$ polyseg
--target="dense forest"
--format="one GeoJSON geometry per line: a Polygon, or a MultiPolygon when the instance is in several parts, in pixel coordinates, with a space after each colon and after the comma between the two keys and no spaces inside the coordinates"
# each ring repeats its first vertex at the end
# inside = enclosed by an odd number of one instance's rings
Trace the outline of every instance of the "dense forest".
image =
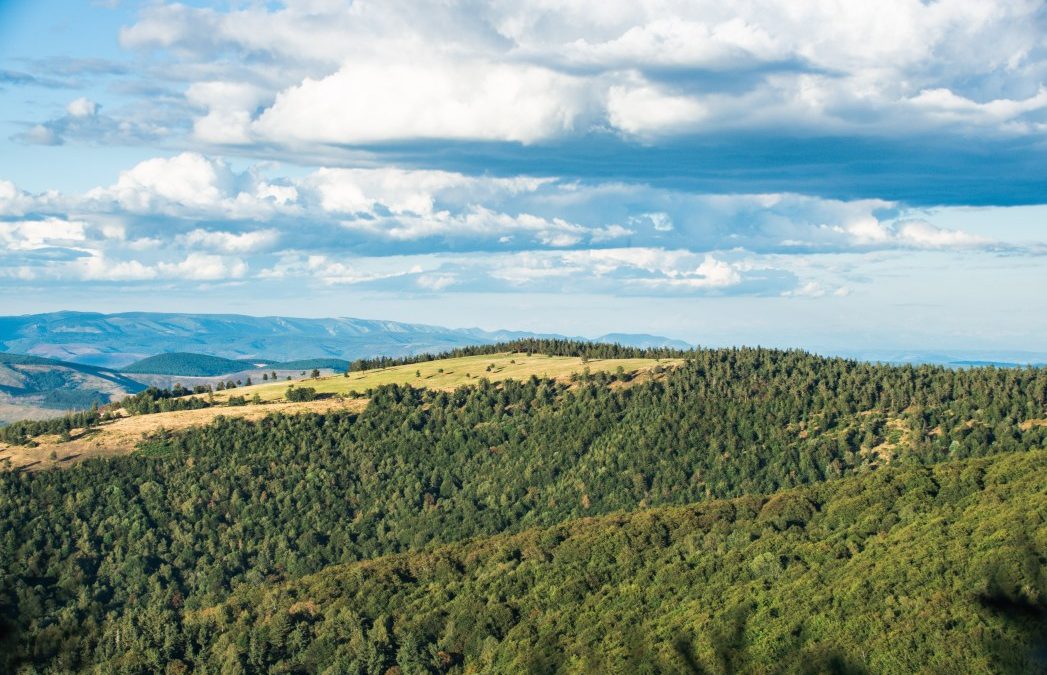
{"type": "Polygon", "coordinates": [[[253,362],[246,360],[236,360],[211,355],[183,352],[171,352],[156,355],[142,359],[122,368],[121,372],[132,374],[160,374],[205,377],[222,375],[251,369],[257,367],[253,362]]]}
{"type": "Polygon", "coordinates": [[[441,359],[514,352],[530,354],[535,353],[551,356],[568,356],[595,359],[650,358],[660,359],[681,357],[692,352],[667,347],[655,348],[646,348],[625,346],[618,344],[598,343],[562,338],[526,338],[508,342],[465,346],[439,354],[427,353],[397,357],[377,357],[357,359],[350,364],[349,370],[355,372],[432,361],[441,359]]]}
{"type": "Polygon", "coordinates": [[[310,358],[284,362],[280,362],[269,359],[232,359],[197,353],[181,352],[171,352],[148,357],[122,368],[121,372],[131,374],[155,374],[179,376],[212,377],[264,368],[284,371],[322,369],[344,372],[350,365],[349,361],[336,358],[310,358]]]}
{"type": "Polygon", "coordinates": [[[1047,553],[1044,454],[1030,451],[1047,447],[1047,371],[894,367],[762,349],[691,351],[684,365],[632,383],[626,374],[582,374],[569,384],[538,379],[479,384],[444,393],[391,385],[374,390],[364,412],[274,416],[255,422],[222,418],[209,426],[150,438],[131,456],[86,462],[70,470],[0,474],[0,607],[8,627],[0,668],[69,671],[104,663],[124,673],[187,669],[360,672],[496,670],[757,671],[821,663],[826,669],[910,670],[908,658],[926,658],[935,670],[984,670],[998,652],[1010,659],[1001,670],[1027,666],[1044,609],[1042,569],[1047,553]],[[1012,621],[976,603],[995,594],[1019,610],[1012,621]],[[962,650],[949,646],[952,635],[978,637],[962,650]]]}

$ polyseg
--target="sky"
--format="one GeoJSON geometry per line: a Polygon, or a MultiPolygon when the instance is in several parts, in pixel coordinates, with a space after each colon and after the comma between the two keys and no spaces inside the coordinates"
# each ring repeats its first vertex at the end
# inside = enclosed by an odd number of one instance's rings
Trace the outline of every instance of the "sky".
{"type": "Polygon", "coordinates": [[[1047,351],[1047,5],[1040,0],[883,0],[875,4],[805,0],[453,1],[128,2],[0,0],[0,315],[61,310],[231,312],[260,315],[345,316],[594,336],[609,332],[655,333],[707,345],[756,344],[824,350],[917,349],[1047,351]]]}

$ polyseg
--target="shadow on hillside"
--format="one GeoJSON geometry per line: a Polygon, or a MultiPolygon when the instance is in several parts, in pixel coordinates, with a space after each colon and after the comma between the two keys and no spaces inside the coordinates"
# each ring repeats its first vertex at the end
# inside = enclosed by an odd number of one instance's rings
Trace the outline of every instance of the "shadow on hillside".
{"type": "MultiPolygon", "coordinates": [[[[693,640],[684,638],[678,639],[675,645],[676,651],[687,665],[690,673],[730,673],[746,671],[752,667],[745,633],[751,612],[755,609],[755,605],[740,605],[724,615],[721,626],[709,636],[715,656],[715,661],[712,668],[702,667],[692,650],[693,640]]],[[[783,664],[775,672],[797,672],[806,674],[863,675],[869,672],[864,666],[853,661],[841,649],[828,645],[821,645],[803,650],[799,663],[783,664]]]]}
{"type": "Polygon", "coordinates": [[[81,430],[80,432],[75,434],[71,434],[68,441],[74,441],[89,438],[100,433],[100,429],[97,427],[93,427],[81,430]]]}
{"type": "Polygon", "coordinates": [[[1001,669],[1011,672],[1026,672],[1047,673],[1047,584],[1043,574],[1044,562],[1032,547],[1028,545],[1021,567],[1032,577],[1031,584],[1035,597],[1030,597],[1028,582],[1022,583],[1000,567],[992,570],[985,591],[975,596],[975,600],[985,612],[1002,620],[1006,628],[1017,636],[1016,640],[1007,635],[989,636],[984,645],[1001,669]]]}

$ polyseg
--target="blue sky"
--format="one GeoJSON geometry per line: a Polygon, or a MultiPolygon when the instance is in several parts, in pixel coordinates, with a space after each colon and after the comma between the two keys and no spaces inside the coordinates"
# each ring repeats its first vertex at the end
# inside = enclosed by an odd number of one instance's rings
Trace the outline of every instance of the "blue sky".
{"type": "Polygon", "coordinates": [[[754,0],[742,2],[339,2],[327,0],[213,3],[0,1],[0,314],[64,309],[188,311],[359,317],[595,335],[613,331],[660,333],[704,344],[760,344],[824,349],[1047,350],[1047,11],[1040,1],[886,0],[882,4],[754,0]]]}

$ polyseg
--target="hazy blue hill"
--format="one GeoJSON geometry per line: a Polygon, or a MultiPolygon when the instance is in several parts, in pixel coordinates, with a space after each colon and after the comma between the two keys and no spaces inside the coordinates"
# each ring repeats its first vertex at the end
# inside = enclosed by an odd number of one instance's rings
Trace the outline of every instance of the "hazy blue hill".
{"type": "Polygon", "coordinates": [[[31,365],[60,365],[62,362],[51,359],[23,354],[0,352],[0,364],[31,365]]]}
{"type": "MultiPolygon", "coordinates": [[[[307,319],[303,318],[133,312],[117,314],[57,312],[45,314],[0,317],[0,349],[110,368],[122,368],[145,358],[164,353],[192,352],[236,360],[266,360],[284,362],[312,359],[352,360],[380,355],[393,357],[424,353],[438,353],[467,345],[487,344],[528,337],[563,337],[512,331],[486,331],[476,328],[454,329],[428,325],[348,318],[307,319]]],[[[629,336],[618,335],[615,340],[630,345],[629,336]]],[[[638,336],[646,341],[651,336],[638,336]]]]}
{"type": "Polygon", "coordinates": [[[279,370],[300,370],[325,369],[339,371],[345,371],[350,365],[349,361],[342,359],[321,359],[305,359],[272,364],[270,367],[279,370]]]}
{"type": "Polygon", "coordinates": [[[254,363],[203,354],[181,352],[160,354],[140,360],[120,370],[124,373],[138,374],[179,375],[202,377],[209,377],[242,371],[255,366],[254,363]]]}
{"type": "Polygon", "coordinates": [[[690,344],[684,341],[655,335],[643,334],[609,333],[594,339],[595,342],[615,343],[625,346],[641,348],[658,348],[662,347],[685,350],[692,348],[690,344]]]}
{"type": "Polygon", "coordinates": [[[146,387],[134,379],[108,369],[35,356],[15,353],[0,353],[0,423],[26,418],[53,416],[60,411],[89,408],[93,403],[104,404],[142,390],[146,387]]]}

